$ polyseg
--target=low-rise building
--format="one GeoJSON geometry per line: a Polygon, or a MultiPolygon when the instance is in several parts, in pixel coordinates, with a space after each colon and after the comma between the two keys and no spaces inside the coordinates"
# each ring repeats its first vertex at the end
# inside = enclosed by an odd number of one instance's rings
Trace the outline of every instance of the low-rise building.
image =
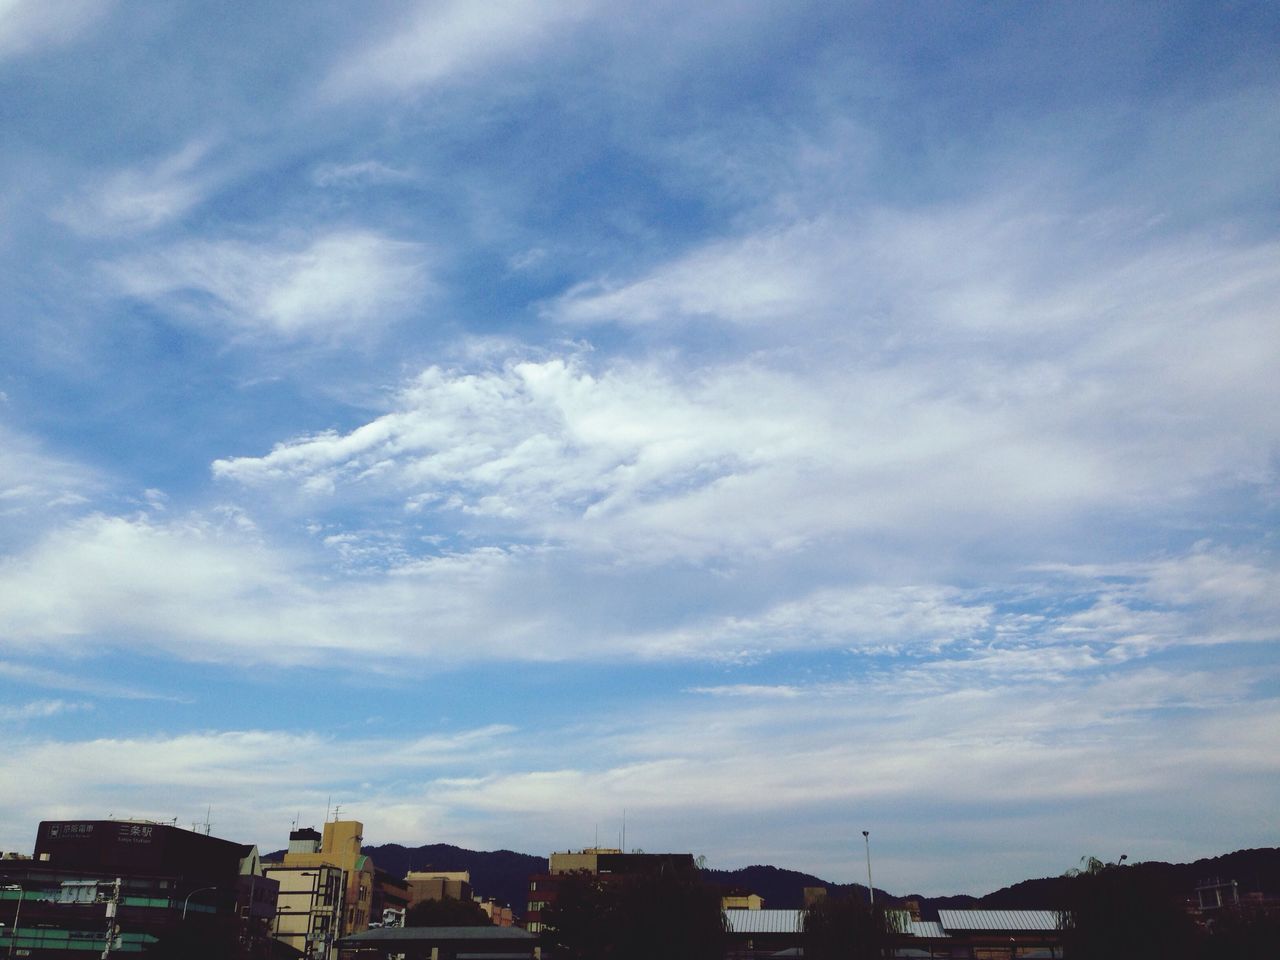
{"type": "Polygon", "coordinates": [[[345,898],[346,876],[341,868],[326,864],[309,867],[266,864],[265,875],[278,883],[277,909],[271,928],[273,937],[312,960],[332,960],[336,955],[336,942],[342,934],[341,921],[345,898]]]}
{"type": "Polygon", "coordinates": [[[405,883],[408,889],[408,908],[424,901],[449,899],[460,900],[472,900],[473,893],[469,871],[411,871],[406,874],[405,883]]]}

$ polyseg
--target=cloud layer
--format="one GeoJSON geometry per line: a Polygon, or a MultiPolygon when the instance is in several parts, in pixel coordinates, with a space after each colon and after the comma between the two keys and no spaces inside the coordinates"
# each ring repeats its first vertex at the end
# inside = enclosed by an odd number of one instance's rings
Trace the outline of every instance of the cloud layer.
{"type": "Polygon", "coordinates": [[[445,841],[537,851],[585,844],[623,809],[645,848],[690,849],[723,866],[768,860],[847,881],[857,875],[856,827],[874,832],[885,885],[902,892],[979,892],[1124,846],[1133,858],[1183,859],[1272,842],[1276,826],[1277,463],[1280,452],[1280,276],[1274,11],[1264,6],[981,10],[704,6],[407,0],[355,17],[341,4],[233,9],[214,22],[192,3],[142,10],[0,1],[0,83],[7,107],[0,193],[0,718],[0,847],[21,850],[41,817],[133,814],[190,820],[213,804],[219,833],[275,848],[289,820],[336,794],[381,842],[445,841]]]}

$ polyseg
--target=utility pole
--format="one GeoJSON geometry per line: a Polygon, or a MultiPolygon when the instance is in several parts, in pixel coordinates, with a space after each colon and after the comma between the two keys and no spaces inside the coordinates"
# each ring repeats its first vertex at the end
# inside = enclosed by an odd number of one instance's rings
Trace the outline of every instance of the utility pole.
{"type": "Polygon", "coordinates": [[[118,927],[117,922],[117,917],[122,878],[117,877],[112,885],[112,894],[111,899],[106,905],[106,916],[107,922],[106,943],[101,955],[102,960],[109,960],[112,948],[118,927]]]}
{"type": "Polygon", "coordinates": [[[863,829],[862,833],[866,846],[866,856],[868,880],[869,902],[874,907],[874,889],[872,881],[871,864],[869,845],[869,831],[863,829]]]}
{"type": "Polygon", "coordinates": [[[15,946],[20,927],[20,915],[25,896],[26,888],[20,884],[13,884],[3,888],[10,891],[16,890],[20,893],[17,906],[15,911],[14,924],[9,939],[9,947],[8,956],[11,960],[14,956],[15,946]]]}

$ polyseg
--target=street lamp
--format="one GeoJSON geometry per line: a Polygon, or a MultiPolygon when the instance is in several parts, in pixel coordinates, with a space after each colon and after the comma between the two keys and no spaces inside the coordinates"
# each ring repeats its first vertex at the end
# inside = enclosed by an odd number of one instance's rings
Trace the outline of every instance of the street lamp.
{"type": "Polygon", "coordinates": [[[4,887],[5,891],[12,891],[16,890],[20,892],[20,896],[16,907],[13,928],[10,936],[8,956],[11,960],[14,956],[16,940],[19,930],[20,912],[25,896],[25,887],[19,884],[11,884],[4,887]]]}
{"type": "Polygon", "coordinates": [[[185,920],[190,899],[196,894],[199,893],[219,889],[215,886],[209,886],[204,888],[199,888],[190,892],[184,900],[184,902],[181,919],[185,921],[185,920]]]}
{"type": "Polygon", "coordinates": [[[866,846],[866,854],[868,881],[869,901],[872,906],[874,905],[874,888],[872,883],[871,862],[869,848],[869,831],[863,829],[862,833],[866,846]]]}

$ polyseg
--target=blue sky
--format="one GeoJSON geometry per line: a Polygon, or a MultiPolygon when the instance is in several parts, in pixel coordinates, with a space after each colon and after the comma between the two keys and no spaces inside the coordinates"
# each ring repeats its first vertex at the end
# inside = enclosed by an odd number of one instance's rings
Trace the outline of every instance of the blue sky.
{"type": "Polygon", "coordinates": [[[901,893],[983,892],[1095,856],[1178,860],[1275,843],[1280,832],[1280,569],[1276,542],[1280,440],[1280,102],[1275,65],[1280,16],[1273,4],[699,4],[562,2],[208,5],[0,1],[0,669],[0,847],[29,850],[39,819],[70,816],[213,817],[215,833],[277,849],[295,816],[319,823],[330,799],[365,822],[367,840],[545,851],[616,839],[625,808],[629,847],[694,851],[720,867],[771,861],[846,882],[862,876],[861,829],[872,831],[877,884],[901,893]]]}

